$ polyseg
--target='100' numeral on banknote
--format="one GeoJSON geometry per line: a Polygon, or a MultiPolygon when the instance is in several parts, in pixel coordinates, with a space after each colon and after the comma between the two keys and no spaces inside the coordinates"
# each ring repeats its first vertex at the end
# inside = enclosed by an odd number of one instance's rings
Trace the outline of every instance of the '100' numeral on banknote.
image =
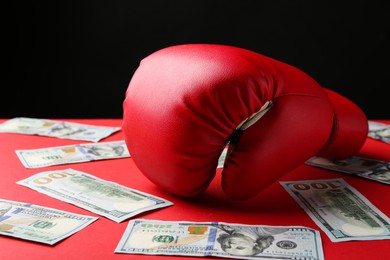
{"type": "Polygon", "coordinates": [[[390,219],[378,209],[360,193],[342,179],[325,179],[319,180],[285,181],[280,183],[286,190],[307,213],[320,228],[327,234],[331,241],[335,242],[357,240],[379,240],[390,239],[390,219]]]}

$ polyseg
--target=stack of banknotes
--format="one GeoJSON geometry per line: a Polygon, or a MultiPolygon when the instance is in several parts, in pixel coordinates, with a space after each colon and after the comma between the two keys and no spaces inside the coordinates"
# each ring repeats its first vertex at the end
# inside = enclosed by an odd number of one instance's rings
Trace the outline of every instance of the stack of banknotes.
{"type": "MultiPolygon", "coordinates": [[[[16,183],[46,195],[74,205],[118,223],[129,219],[127,227],[118,243],[114,253],[127,254],[194,256],[204,256],[243,259],[324,259],[320,231],[303,226],[278,226],[241,224],[237,223],[172,221],[149,219],[134,219],[138,214],[148,211],[173,206],[171,201],[97,177],[92,174],[68,168],[62,170],[42,171],[16,183]]],[[[390,239],[390,219],[358,191],[341,178],[279,182],[286,191],[329,238],[333,242],[368,240],[383,240],[390,239]]],[[[124,140],[109,142],[98,142],[121,128],[96,126],[29,118],[14,118],[0,125],[0,132],[31,134],[94,142],[62,146],[15,151],[23,166],[27,168],[36,168],[100,160],[117,159],[130,157],[124,140]],[[59,134],[60,128],[72,129],[59,134]]],[[[83,229],[99,218],[26,203],[0,199],[0,235],[10,236],[18,238],[52,245],[83,229]]],[[[342,160],[330,160],[319,157],[312,157],[305,164],[355,176],[386,185],[390,185],[390,163],[356,156],[342,160]]],[[[385,142],[389,141],[388,130],[390,126],[374,123],[369,125],[372,138],[385,142]]],[[[226,153],[226,148],[220,157],[218,167],[222,168],[226,153]]]]}

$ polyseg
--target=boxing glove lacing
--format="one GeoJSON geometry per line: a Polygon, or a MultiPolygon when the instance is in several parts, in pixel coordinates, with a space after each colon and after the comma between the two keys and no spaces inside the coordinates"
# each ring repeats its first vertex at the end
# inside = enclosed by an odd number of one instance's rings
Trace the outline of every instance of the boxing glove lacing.
{"type": "Polygon", "coordinates": [[[256,112],[246,119],[241,122],[236,128],[228,139],[226,143],[227,148],[228,146],[228,150],[226,156],[226,157],[230,155],[230,154],[234,149],[242,132],[254,124],[271,108],[273,104],[272,101],[267,101],[260,109],[260,110],[256,112]]]}

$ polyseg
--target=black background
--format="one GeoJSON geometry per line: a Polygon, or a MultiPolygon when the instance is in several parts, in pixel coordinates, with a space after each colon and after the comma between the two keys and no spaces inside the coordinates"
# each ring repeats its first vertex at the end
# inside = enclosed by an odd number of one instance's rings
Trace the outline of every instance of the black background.
{"type": "Polygon", "coordinates": [[[389,102],[387,96],[389,69],[389,21],[390,13],[388,1],[336,1],[272,0],[268,1],[254,0],[225,1],[213,0],[187,0],[65,1],[13,1],[11,6],[2,8],[3,78],[0,118],[10,118],[20,116],[43,118],[122,118],[122,104],[128,84],[141,59],[155,51],[168,46],[185,43],[217,43],[237,46],[255,51],[285,62],[303,70],[325,87],[335,90],[353,101],[365,112],[369,119],[390,119],[389,102]]]}

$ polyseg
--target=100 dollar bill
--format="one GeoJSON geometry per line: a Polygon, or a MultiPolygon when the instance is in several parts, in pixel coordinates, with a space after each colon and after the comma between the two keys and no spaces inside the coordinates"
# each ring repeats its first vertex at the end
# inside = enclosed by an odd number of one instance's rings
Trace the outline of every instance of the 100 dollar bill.
{"type": "Polygon", "coordinates": [[[355,189],[342,179],[323,179],[321,180],[285,181],[280,183],[286,190],[306,212],[319,227],[327,234],[331,241],[336,242],[358,240],[381,240],[390,239],[390,219],[355,189]]]}
{"type": "Polygon", "coordinates": [[[119,141],[105,142],[89,144],[80,144],[63,146],[43,148],[38,149],[18,150],[15,151],[22,164],[27,168],[36,168],[56,165],[85,162],[97,160],[121,158],[130,157],[127,147],[124,140],[119,141]]]}
{"type": "Polygon", "coordinates": [[[64,169],[66,170],[49,171],[36,174],[26,179],[17,182],[17,183],[47,195],[75,205],[105,217],[114,221],[119,222],[146,211],[169,206],[173,203],[164,199],[108,181],[101,179],[89,174],[71,169],[64,169]]]}
{"type": "Polygon", "coordinates": [[[82,229],[96,220],[98,218],[89,216],[77,214],[55,209],[31,204],[1,199],[0,200],[0,235],[8,236],[46,244],[52,245],[72,235],[82,229]]]}
{"type": "Polygon", "coordinates": [[[355,156],[343,159],[337,160],[332,160],[321,157],[315,156],[310,158],[304,163],[308,165],[335,171],[341,172],[371,180],[390,185],[390,162],[383,161],[366,158],[355,156]]]}
{"type": "Polygon", "coordinates": [[[97,142],[106,137],[120,130],[120,127],[111,127],[91,125],[69,122],[53,120],[22,117],[17,117],[6,121],[0,125],[0,132],[37,135],[67,139],[90,141],[97,142]]]}
{"type": "Polygon", "coordinates": [[[197,256],[201,257],[208,256],[241,259],[324,259],[321,239],[318,231],[306,227],[298,226],[275,226],[232,224],[220,222],[204,222],[166,221],[142,219],[130,220],[122,237],[115,250],[115,253],[156,255],[166,255],[197,256]]]}

